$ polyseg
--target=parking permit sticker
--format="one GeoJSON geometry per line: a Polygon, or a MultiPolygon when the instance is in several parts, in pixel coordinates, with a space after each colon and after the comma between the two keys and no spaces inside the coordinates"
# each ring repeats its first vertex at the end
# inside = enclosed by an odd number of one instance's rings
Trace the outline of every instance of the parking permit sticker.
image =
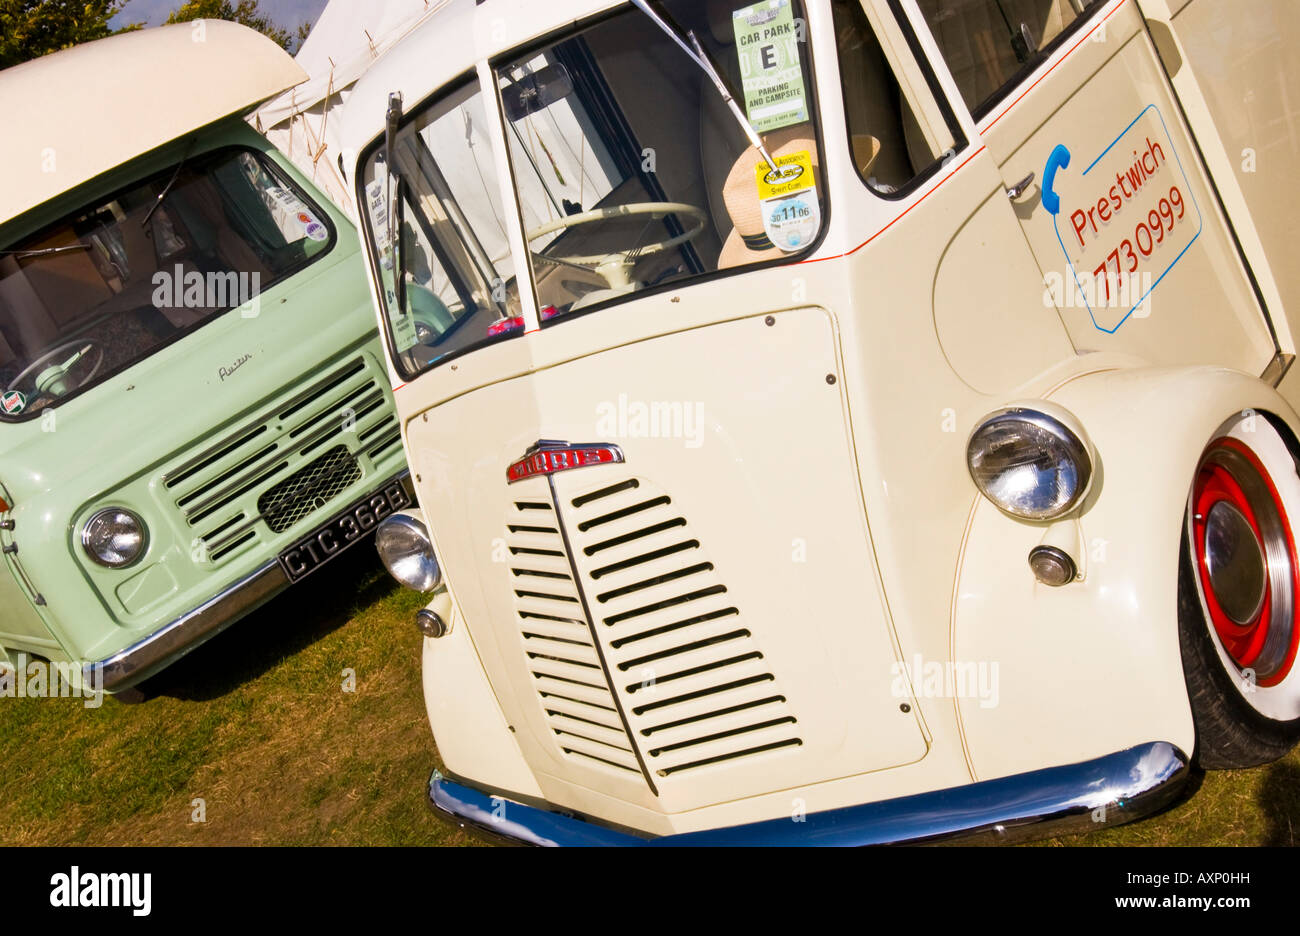
{"type": "Polygon", "coordinates": [[[26,406],[26,399],[24,394],[18,391],[12,390],[0,395],[0,407],[6,415],[16,415],[22,412],[26,406]]]}
{"type": "Polygon", "coordinates": [[[306,210],[306,205],[291,192],[284,188],[277,186],[269,186],[266,190],[267,194],[288,214],[292,214],[306,210]]]}
{"type": "Polygon", "coordinates": [[[1161,112],[1155,105],[1149,105],[1079,173],[1071,170],[1071,151],[1064,145],[1055,146],[1047,161],[1043,176],[1042,203],[1051,216],[1076,289],[1097,329],[1112,335],[1131,317],[1144,318],[1150,313],[1151,294],[1195,242],[1203,228],[1200,210],[1161,112]]]}
{"type": "Polygon", "coordinates": [[[815,183],[811,153],[807,150],[774,158],[777,165],[774,172],[761,160],[756,168],[756,182],[764,230],[772,244],[785,252],[795,252],[802,249],[815,239],[820,228],[820,209],[815,183]]]}
{"type": "Polygon", "coordinates": [[[376,243],[380,251],[380,264],[383,269],[391,271],[393,267],[393,258],[388,239],[388,209],[385,194],[386,174],[380,175],[383,169],[377,164],[375,169],[377,177],[365,187],[366,202],[376,243]]]}
{"type": "Polygon", "coordinates": [[[391,316],[394,345],[399,354],[404,352],[420,343],[414,317],[409,311],[394,309],[391,316]]]}
{"type": "Polygon", "coordinates": [[[756,131],[763,133],[800,123],[809,119],[799,48],[799,29],[796,25],[790,0],[764,0],[733,12],[733,24],[747,116],[756,131]]]}

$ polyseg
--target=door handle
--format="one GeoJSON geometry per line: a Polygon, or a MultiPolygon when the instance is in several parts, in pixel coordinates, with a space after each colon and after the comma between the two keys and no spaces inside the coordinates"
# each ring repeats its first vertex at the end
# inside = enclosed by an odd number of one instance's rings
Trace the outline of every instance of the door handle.
{"type": "Polygon", "coordinates": [[[1036,175],[1031,171],[1027,176],[1005,191],[1010,200],[1014,200],[1020,197],[1029,187],[1033,182],[1036,175]]]}

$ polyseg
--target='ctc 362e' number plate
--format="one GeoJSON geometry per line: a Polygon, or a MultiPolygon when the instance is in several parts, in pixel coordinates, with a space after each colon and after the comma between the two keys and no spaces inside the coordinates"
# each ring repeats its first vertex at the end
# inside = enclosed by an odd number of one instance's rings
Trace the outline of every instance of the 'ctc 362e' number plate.
{"type": "Polygon", "coordinates": [[[379,491],[352,506],[280,555],[279,562],[292,583],[300,580],[372,533],[382,518],[411,505],[412,499],[401,479],[396,479],[379,491]]]}

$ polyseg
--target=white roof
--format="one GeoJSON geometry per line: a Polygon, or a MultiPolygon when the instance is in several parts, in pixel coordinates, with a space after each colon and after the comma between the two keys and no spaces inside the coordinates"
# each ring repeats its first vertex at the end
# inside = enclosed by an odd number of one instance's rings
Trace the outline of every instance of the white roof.
{"type": "Polygon", "coordinates": [[[276,147],[287,155],[316,185],[349,214],[353,213],[352,194],[339,168],[341,112],[354,84],[378,59],[418,25],[447,4],[448,0],[376,0],[362,4],[352,0],[330,0],[295,59],[308,74],[309,80],[265,103],[250,120],[276,147]]]}
{"type": "Polygon", "coordinates": [[[0,159],[5,181],[0,186],[0,221],[9,219],[165,143],[222,118],[250,110],[260,102],[306,79],[306,74],[283,49],[258,32],[226,21],[207,20],[126,33],[67,49],[0,71],[0,113],[5,117],[4,144],[0,159]]]}

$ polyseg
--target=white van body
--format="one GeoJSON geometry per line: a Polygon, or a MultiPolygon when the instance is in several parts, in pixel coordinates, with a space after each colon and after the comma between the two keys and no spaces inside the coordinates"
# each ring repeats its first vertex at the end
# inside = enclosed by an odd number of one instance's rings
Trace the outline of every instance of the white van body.
{"type": "Polygon", "coordinates": [[[444,773],[429,788],[438,811],[501,838],[534,842],[868,842],[925,840],[1120,822],[1161,807],[1177,796],[1193,756],[1209,766],[1261,761],[1289,750],[1300,724],[1291,516],[1300,515],[1294,359],[1300,280],[1288,258],[1297,221],[1289,100],[1300,100],[1300,10],[1283,0],[1232,4],[1215,0],[822,0],[651,5],[680,30],[673,39],[630,2],[454,0],[371,69],[350,98],[343,129],[371,261],[372,287],[423,517],[445,581],[429,608],[446,627],[425,643],[425,693],[444,773]],[[1025,446],[1027,413],[1076,450],[1073,462],[1045,464],[1063,502],[1031,517],[995,492],[1007,475],[980,476],[999,413],[1025,446]],[[684,50],[698,41],[770,153],[752,149],[708,76],[684,50]],[[790,203],[751,169],[768,159],[814,178],[790,203]],[[665,225],[623,252],[602,229],[634,218],[665,225]],[[434,292],[449,324],[401,324],[420,289],[434,292]],[[478,265],[484,287],[456,289],[456,269],[478,265]],[[786,54],[784,82],[763,84],[762,68],[786,54]],[[789,26],[792,46],[746,51],[789,26]],[[399,198],[410,230],[384,232],[399,198]],[[770,215],[779,202],[809,228],[770,215]],[[719,139],[735,146],[718,172],[719,139]]]}

